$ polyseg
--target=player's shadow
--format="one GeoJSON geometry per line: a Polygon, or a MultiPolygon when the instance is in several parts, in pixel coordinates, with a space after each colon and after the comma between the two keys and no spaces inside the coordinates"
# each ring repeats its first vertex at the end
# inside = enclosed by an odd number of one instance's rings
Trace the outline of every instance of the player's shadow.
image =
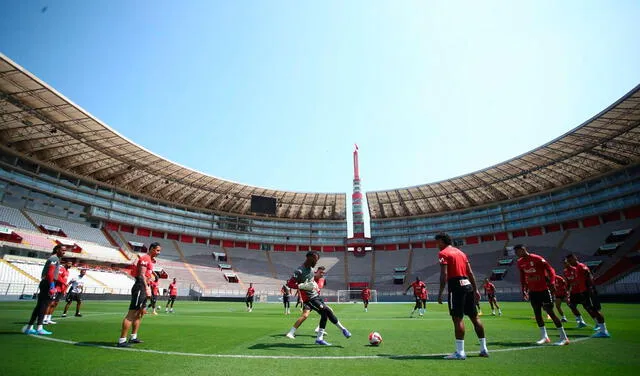
{"type": "Polygon", "coordinates": [[[86,341],[84,342],[78,342],[74,344],[74,346],[87,347],[96,347],[100,346],[109,347],[116,347],[116,342],[114,341],[107,342],[103,341],[86,341]]]}
{"type": "Polygon", "coordinates": [[[24,336],[25,334],[23,332],[17,331],[0,331],[0,335],[20,335],[24,336]]]}
{"type": "MultiPolygon", "coordinates": [[[[528,341],[530,342],[494,342],[488,343],[489,347],[496,345],[496,346],[511,347],[522,347],[537,346],[535,342],[528,341]]],[[[541,347],[543,347],[542,344],[541,347]]]]}
{"type": "MultiPolygon", "coordinates": [[[[301,337],[317,338],[316,337],[316,335],[298,334],[295,335],[296,338],[301,337]]],[[[285,337],[284,335],[280,334],[274,334],[276,335],[272,335],[269,337],[276,338],[280,338],[285,337]]]]}
{"type": "Polygon", "coordinates": [[[382,354],[378,354],[378,356],[386,358],[393,360],[445,360],[444,358],[445,354],[433,355],[400,355],[382,354]]]}
{"type": "Polygon", "coordinates": [[[253,350],[274,350],[280,348],[295,348],[300,349],[311,348],[318,349],[326,347],[327,348],[342,348],[344,347],[339,345],[325,346],[320,346],[316,344],[287,343],[270,343],[266,344],[256,344],[247,348],[253,350]]]}

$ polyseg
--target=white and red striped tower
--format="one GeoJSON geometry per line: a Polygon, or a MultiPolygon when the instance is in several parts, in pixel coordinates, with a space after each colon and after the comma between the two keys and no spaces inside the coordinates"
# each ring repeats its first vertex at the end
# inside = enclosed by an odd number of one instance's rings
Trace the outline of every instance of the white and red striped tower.
{"type": "Polygon", "coordinates": [[[352,203],[353,223],[353,238],[364,238],[365,236],[363,215],[361,186],[359,174],[358,151],[358,147],[355,143],[355,149],[353,153],[354,174],[353,185],[352,203]]]}

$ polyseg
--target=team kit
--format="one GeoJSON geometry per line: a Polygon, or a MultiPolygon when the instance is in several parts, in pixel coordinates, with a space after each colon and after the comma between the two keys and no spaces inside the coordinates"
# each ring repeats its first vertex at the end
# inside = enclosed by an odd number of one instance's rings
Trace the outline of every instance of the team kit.
{"type": "MultiPolygon", "coordinates": [[[[574,316],[578,329],[587,326],[578,308],[580,304],[596,324],[594,338],[610,338],[589,267],[578,260],[575,254],[565,256],[563,275],[559,275],[544,258],[530,251],[526,245],[519,244],[513,247],[516,254],[523,300],[530,302],[539,331],[539,339],[534,343],[541,345],[552,343],[543,316],[543,311],[558,331],[559,338],[553,345],[564,346],[571,344],[563,325],[568,321],[561,304],[565,302],[574,316]]],[[[466,360],[464,346],[465,332],[464,315],[470,319],[480,344],[479,357],[489,357],[484,326],[480,318],[480,284],[476,279],[467,255],[453,245],[451,237],[444,232],[434,237],[439,252],[440,278],[437,303],[442,304],[446,300],[454,329],[455,351],[444,358],[451,360],[466,360]]],[[[82,295],[85,286],[86,270],[82,269],[77,277],[69,280],[70,261],[63,260],[66,249],[65,245],[56,245],[43,267],[36,303],[27,326],[23,328],[23,333],[31,335],[52,335],[44,326],[55,324],[52,318],[58,303],[63,299],[66,303],[61,317],[66,317],[70,307],[76,303],[75,317],[81,317],[82,295]]],[[[297,330],[313,310],[321,317],[316,328],[315,344],[319,346],[332,346],[325,338],[327,321],[336,326],[346,338],[351,338],[351,333],[341,322],[331,307],[327,305],[321,295],[321,291],[325,284],[325,266],[317,266],[320,256],[318,252],[311,251],[306,253],[304,262],[293,271],[291,278],[284,283],[280,290],[285,315],[291,315],[290,298],[294,290],[302,313],[285,336],[293,341],[297,330]]],[[[148,313],[157,316],[159,291],[157,274],[153,272],[154,259],[162,252],[159,243],[151,243],[147,253],[140,255],[131,272],[135,280],[131,290],[131,299],[116,346],[125,347],[144,342],[137,337],[143,316],[148,313]]],[[[415,305],[409,316],[413,317],[416,311],[420,317],[425,316],[428,297],[427,285],[417,276],[403,293],[413,290],[415,305]]],[[[491,310],[491,314],[501,316],[502,312],[496,297],[496,286],[487,278],[482,283],[482,288],[491,310]]],[[[174,277],[169,286],[165,313],[173,313],[178,292],[177,281],[174,277]]],[[[246,311],[252,313],[255,294],[254,286],[250,284],[245,296],[246,311]]],[[[371,290],[367,287],[361,291],[364,311],[368,312],[371,290]]],[[[378,332],[372,332],[369,336],[370,344],[377,345],[383,340],[378,332]]]]}

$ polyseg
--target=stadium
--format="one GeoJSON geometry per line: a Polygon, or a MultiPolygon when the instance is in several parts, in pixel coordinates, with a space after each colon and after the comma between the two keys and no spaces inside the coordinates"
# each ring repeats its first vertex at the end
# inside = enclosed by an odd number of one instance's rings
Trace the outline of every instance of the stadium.
{"type": "MultiPolygon", "coordinates": [[[[353,166],[352,191],[331,193],[267,188],[220,178],[168,159],[163,152],[117,132],[116,124],[100,121],[92,105],[81,107],[62,81],[49,81],[44,70],[33,59],[0,53],[0,326],[3,376],[63,373],[126,375],[142,372],[157,375],[280,375],[293,372],[311,375],[401,375],[428,372],[439,374],[540,374],[560,372],[585,375],[636,374],[640,361],[634,354],[640,349],[638,314],[640,299],[640,85],[616,94],[616,102],[590,110],[593,116],[565,126],[569,131],[515,157],[466,174],[411,186],[390,182],[391,189],[367,190],[361,181],[362,153],[374,153],[363,142],[343,164],[353,166]],[[573,254],[591,275],[586,294],[589,305],[598,305],[596,316],[584,305],[570,306],[568,299],[554,299],[559,315],[536,325],[534,299],[523,287],[522,246],[545,259],[559,276],[573,273],[566,257],[573,254]],[[483,339],[474,320],[465,319],[466,345],[451,326],[454,295],[439,295],[445,270],[443,234],[467,256],[479,289],[483,339]],[[446,361],[454,347],[466,349],[465,362],[446,361]],[[309,291],[320,293],[322,305],[312,305],[309,291]],[[498,298],[500,308],[489,304],[492,294],[498,298]],[[314,279],[301,278],[308,266],[314,279]],[[416,278],[425,284],[419,297],[416,278]],[[557,332],[554,326],[561,316],[563,328],[557,332]],[[486,290],[488,281],[496,287],[494,292],[486,290]],[[56,251],[66,249],[58,261],[56,251]]],[[[268,150],[237,150],[258,159],[268,150]]],[[[172,102],[170,112],[188,112],[172,102]]],[[[100,102],[109,99],[93,87],[100,102]]],[[[176,148],[185,151],[193,146],[176,143],[176,148]]],[[[141,71],[132,57],[131,72],[141,71]]],[[[175,69],[189,73],[189,63],[175,69]]],[[[69,82],[81,73],[70,70],[69,82]]],[[[392,154],[407,152],[388,146],[392,154]]]]}
{"type": "Polygon", "coordinates": [[[254,283],[258,303],[279,303],[281,287],[308,251],[319,251],[331,283],[322,293],[329,302],[357,302],[361,289],[368,285],[375,292],[373,302],[407,302],[403,293],[414,276],[423,276],[431,292],[437,291],[438,271],[434,234],[445,231],[455,238],[455,244],[469,255],[479,279],[494,279],[501,300],[517,301],[521,294],[512,246],[517,243],[526,243],[561,271],[563,256],[573,251],[591,268],[603,301],[636,301],[640,290],[640,85],[607,108],[564,135],[518,157],[480,171],[431,184],[366,193],[371,222],[371,237],[361,250],[355,237],[347,240],[346,195],[276,191],[234,183],[206,175],[170,162],[120,135],[4,55],[0,63],[0,89],[2,93],[1,195],[2,251],[0,289],[6,301],[31,300],[36,293],[41,269],[53,246],[60,243],[71,250],[66,256],[73,261],[72,276],[84,267],[89,277],[84,293],[86,301],[108,301],[106,307],[116,307],[114,301],[127,299],[133,280],[126,268],[155,241],[163,247],[154,269],[161,277],[161,288],[165,290],[173,277],[179,281],[179,301],[243,301],[248,282],[254,283]],[[252,207],[252,196],[274,198],[272,214],[259,214],[260,208],[252,207]]]}

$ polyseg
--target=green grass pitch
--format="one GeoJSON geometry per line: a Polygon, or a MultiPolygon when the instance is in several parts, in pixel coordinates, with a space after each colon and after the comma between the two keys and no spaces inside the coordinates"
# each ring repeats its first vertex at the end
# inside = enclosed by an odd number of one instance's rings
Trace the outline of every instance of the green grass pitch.
{"type": "MultiPolygon", "coordinates": [[[[413,304],[372,304],[366,314],[361,304],[333,304],[334,311],[354,335],[349,339],[344,338],[336,327],[329,323],[327,340],[334,346],[326,347],[314,345],[314,331],[319,316],[314,312],[298,331],[295,341],[284,337],[300,312],[292,308],[292,315],[284,316],[281,304],[256,304],[252,313],[246,312],[243,303],[176,302],[176,313],[145,317],[138,337],[146,342],[128,350],[114,348],[128,303],[87,301],[81,318],[59,318],[61,310],[57,311],[57,325],[48,326],[58,343],[19,333],[34,306],[32,302],[3,302],[0,307],[0,346],[3,356],[0,375],[35,375],[62,374],[87,375],[282,375],[297,372],[306,375],[414,375],[427,374],[468,375],[497,374],[503,375],[574,374],[582,375],[636,374],[640,368],[640,306],[630,304],[605,304],[603,310],[612,339],[591,339],[592,328],[576,329],[572,317],[566,327],[572,343],[567,347],[534,346],[539,334],[528,303],[502,303],[504,315],[500,317],[483,316],[491,358],[477,358],[479,346],[471,325],[467,320],[466,361],[445,361],[440,354],[454,351],[453,330],[445,305],[428,304],[425,318],[408,318],[413,304]],[[379,331],[385,341],[378,347],[369,346],[367,338],[370,331],[379,331]],[[360,355],[368,358],[348,358],[360,355]]],[[[547,325],[552,342],[559,337],[551,322],[547,325]]],[[[484,303],[485,314],[489,307],[484,303]]]]}

